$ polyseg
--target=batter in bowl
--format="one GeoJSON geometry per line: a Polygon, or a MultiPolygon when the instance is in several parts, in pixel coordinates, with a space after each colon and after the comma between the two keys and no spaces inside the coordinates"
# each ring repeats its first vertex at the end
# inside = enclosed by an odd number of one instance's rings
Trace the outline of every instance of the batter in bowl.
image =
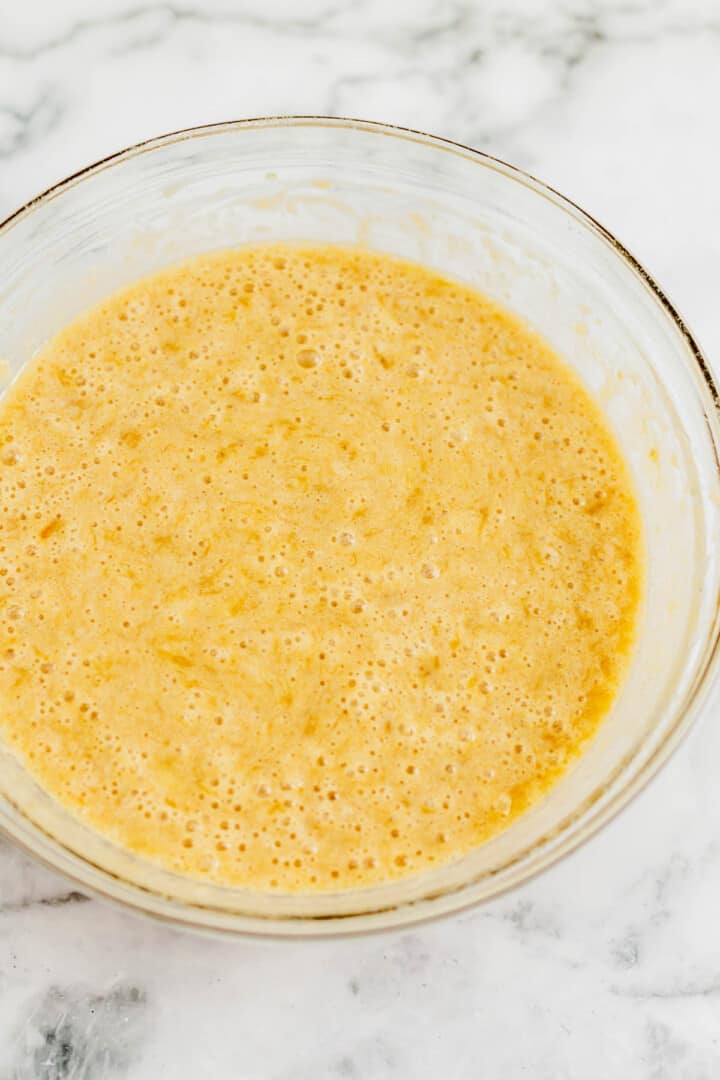
{"type": "Polygon", "coordinates": [[[642,582],[641,525],[627,470],[602,414],[570,370],[523,322],[476,292],[418,265],[357,248],[267,245],[202,256],[137,283],[80,317],[36,356],[0,407],[0,735],[55,798],[115,842],[177,872],[261,890],[311,893],[377,884],[439,866],[495,835],[545,794],[586,746],[617,695],[633,644],[642,582]]]}

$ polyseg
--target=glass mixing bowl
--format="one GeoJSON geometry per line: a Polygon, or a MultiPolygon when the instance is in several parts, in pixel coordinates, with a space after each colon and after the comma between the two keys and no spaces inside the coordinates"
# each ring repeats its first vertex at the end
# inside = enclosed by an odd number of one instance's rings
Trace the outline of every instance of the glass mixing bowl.
{"type": "Polygon", "coordinates": [[[611,235],[572,203],[519,170],[465,147],[409,130],[350,120],[309,117],[243,121],[184,131],[138,145],[69,178],[20,210],[0,227],[0,345],[6,386],[50,335],[112,290],[175,260],[214,248],[273,240],[359,243],[421,262],[473,285],[515,311],[545,336],[581,377],[605,411],[632,470],[644,522],[647,556],[647,583],[638,644],[622,693],[586,753],[542,802],[490,842],[448,865],[396,883],[326,895],[270,895],[217,886],[173,874],[119,848],[86,827],[45,794],[13,755],[0,746],[0,826],[24,847],[86,889],[169,921],[193,927],[264,936],[318,936],[405,925],[466,907],[518,884],[580,844],[626,804],[676,747],[708,693],[718,660],[720,566],[717,390],[704,359],[677,312],[645,271],[611,235]]]}

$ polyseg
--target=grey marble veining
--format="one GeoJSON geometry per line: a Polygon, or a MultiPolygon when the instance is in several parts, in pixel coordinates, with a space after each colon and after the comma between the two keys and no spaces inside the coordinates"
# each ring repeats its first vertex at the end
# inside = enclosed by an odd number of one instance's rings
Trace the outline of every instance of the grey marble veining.
{"type": "MultiPolygon", "coordinates": [[[[538,1080],[714,1080],[720,1077],[720,811],[716,775],[720,741],[717,708],[711,708],[663,774],[605,832],[571,858],[522,890],[464,916],[397,935],[307,946],[231,944],[179,934],[87,899],[6,842],[0,840],[0,1080],[156,1080],[160,1077],[277,1080],[420,1078],[538,1080]]],[[[717,108],[720,97],[720,11],[715,0],[436,0],[219,0],[128,4],[126,0],[32,0],[0,10],[0,216],[90,160],[162,131],[231,117],[293,112],[345,114],[415,126],[471,143],[530,169],[575,199],[615,230],[646,261],[689,319],[712,359],[720,354],[717,286],[720,263],[717,108]]]]}
{"type": "Polygon", "coordinates": [[[134,985],[117,984],[101,994],[71,985],[53,985],[30,1001],[24,1014],[20,1016],[15,1036],[14,1059],[11,1066],[11,1075],[19,1080],[34,1080],[38,1077],[59,1080],[125,1074],[142,1049],[144,1030],[147,1020],[147,1002],[145,993],[134,985]]]}

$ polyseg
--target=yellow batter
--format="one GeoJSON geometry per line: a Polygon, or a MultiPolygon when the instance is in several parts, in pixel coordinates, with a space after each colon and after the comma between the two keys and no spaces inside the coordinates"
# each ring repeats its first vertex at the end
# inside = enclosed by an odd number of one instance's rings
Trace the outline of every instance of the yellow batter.
{"type": "Polygon", "coordinates": [[[142,281],[82,316],[45,347],[0,409],[0,733],[50,792],[102,833],[176,871],[261,889],[320,891],[372,884],[425,870],[460,855],[502,829],[550,787],[593,735],[617,692],[632,644],[642,575],[639,518],[624,463],[596,405],[556,355],[520,321],[482,296],[417,265],[352,248],[265,246],[207,255],[142,281]]]}

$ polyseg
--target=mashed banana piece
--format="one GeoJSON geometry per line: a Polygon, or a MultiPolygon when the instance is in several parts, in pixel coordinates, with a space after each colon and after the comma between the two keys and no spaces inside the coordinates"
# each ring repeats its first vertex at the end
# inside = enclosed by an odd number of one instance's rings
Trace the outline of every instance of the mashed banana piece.
{"type": "Polygon", "coordinates": [[[548,346],[515,317],[476,292],[420,266],[358,248],[270,246],[205,255],[141,281],[83,315],[47,345],[5,399],[0,419],[0,732],[46,789],[98,831],[175,871],[263,890],[320,891],[375,884],[437,866],[491,837],[539,799],[581,752],[615,698],[633,642],[642,574],[639,517],[625,465],[597,406],[548,346]]]}

